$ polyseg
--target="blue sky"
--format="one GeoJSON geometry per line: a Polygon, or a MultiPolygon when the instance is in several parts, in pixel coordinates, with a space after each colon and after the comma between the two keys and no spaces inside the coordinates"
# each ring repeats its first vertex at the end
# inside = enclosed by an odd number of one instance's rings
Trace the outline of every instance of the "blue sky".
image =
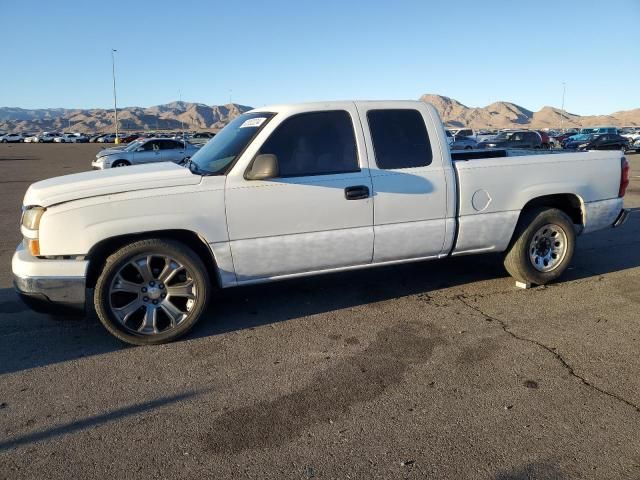
{"type": "Polygon", "coordinates": [[[512,101],[534,111],[545,105],[561,106],[562,82],[567,82],[565,109],[577,114],[601,114],[640,107],[640,55],[637,31],[640,27],[640,0],[532,2],[451,0],[446,2],[408,1],[287,0],[253,1],[82,1],[4,1],[0,13],[0,39],[4,48],[0,69],[0,106],[90,108],[112,106],[111,48],[117,48],[118,106],[148,106],[181,99],[212,104],[235,102],[256,106],[274,103],[336,99],[417,99],[422,93],[437,93],[455,98],[469,106],[483,106],[498,100],[512,101]]]}

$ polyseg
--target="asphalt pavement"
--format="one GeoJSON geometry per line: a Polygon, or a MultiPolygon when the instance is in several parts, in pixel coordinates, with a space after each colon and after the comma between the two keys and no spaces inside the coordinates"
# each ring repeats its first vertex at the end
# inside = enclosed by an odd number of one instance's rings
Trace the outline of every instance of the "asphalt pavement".
{"type": "Polygon", "coordinates": [[[520,290],[502,268],[500,255],[487,255],[329,275],[224,291],[189,337],[169,345],[129,348],[111,337],[94,318],[53,317],[34,313],[19,302],[11,287],[10,258],[20,238],[18,223],[22,195],[32,181],[88,169],[97,145],[22,145],[0,145],[0,479],[159,478],[295,478],[574,479],[640,479],[640,155],[630,155],[632,179],[625,202],[634,212],[623,227],[580,237],[573,264],[560,281],[545,287],[520,290]]]}

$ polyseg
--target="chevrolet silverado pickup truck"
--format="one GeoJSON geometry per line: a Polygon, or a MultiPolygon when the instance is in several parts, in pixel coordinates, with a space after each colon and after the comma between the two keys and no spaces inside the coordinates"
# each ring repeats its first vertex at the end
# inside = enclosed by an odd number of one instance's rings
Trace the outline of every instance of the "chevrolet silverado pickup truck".
{"type": "Polygon", "coordinates": [[[256,109],[238,116],[184,164],[160,163],[68,175],[34,183],[24,196],[21,231],[24,238],[11,260],[16,290],[32,307],[46,311],[55,303],[80,308],[92,303],[102,324],[116,337],[131,344],[157,344],[176,339],[190,330],[203,314],[213,290],[335,271],[488,252],[504,252],[504,266],[518,282],[541,285],[559,278],[571,261],[578,235],[622,224],[628,215],[622,204],[628,181],[628,163],[620,152],[547,153],[499,150],[450,152],[445,131],[436,110],[427,103],[407,101],[358,101],[281,105],[256,109]]]}

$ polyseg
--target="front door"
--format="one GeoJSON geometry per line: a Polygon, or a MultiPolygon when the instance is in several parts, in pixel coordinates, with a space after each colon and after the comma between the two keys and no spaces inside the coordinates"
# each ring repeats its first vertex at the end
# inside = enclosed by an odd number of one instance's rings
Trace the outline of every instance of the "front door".
{"type": "Polygon", "coordinates": [[[272,154],[278,158],[279,176],[268,180],[246,180],[243,171],[233,171],[227,179],[226,200],[228,229],[235,272],[239,283],[267,278],[327,270],[371,263],[373,250],[373,200],[371,196],[371,180],[366,167],[366,156],[362,132],[357,122],[357,113],[353,105],[343,110],[331,110],[303,113],[286,118],[279,124],[273,119],[273,131],[259,149],[258,154],[272,154]]]}
{"type": "Polygon", "coordinates": [[[150,140],[137,149],[134,153],[133,164],[140,164],[158,162],[162,161],[161,159],[160,140],[150,140]]]}

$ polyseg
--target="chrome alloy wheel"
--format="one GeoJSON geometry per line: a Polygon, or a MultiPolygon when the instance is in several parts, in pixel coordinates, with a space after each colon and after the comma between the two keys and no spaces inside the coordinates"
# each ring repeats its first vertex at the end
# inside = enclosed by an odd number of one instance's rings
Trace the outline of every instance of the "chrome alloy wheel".
{"type": "Polygon", "coordinates": [[[529,247],[529,257],[532,264],[535,269],[541,272],[550,272],[560,265],[564,259],[567,249],[567,236],[563,229],[559,226],[554,224],[547,224],[538,229],[533,237],[529,247]]]}
{"type": "Polygon", "coordinates": [[[128,330],[137,334],[152,335],[165,332],[176,327],[185,320],[193,309],[197,299],[196,285],[190,272],[178,261],[168,256],[148,254],[134,258],[120,268],[111,282],[108,295],[110,309],[120,323],[128,330]]]}

